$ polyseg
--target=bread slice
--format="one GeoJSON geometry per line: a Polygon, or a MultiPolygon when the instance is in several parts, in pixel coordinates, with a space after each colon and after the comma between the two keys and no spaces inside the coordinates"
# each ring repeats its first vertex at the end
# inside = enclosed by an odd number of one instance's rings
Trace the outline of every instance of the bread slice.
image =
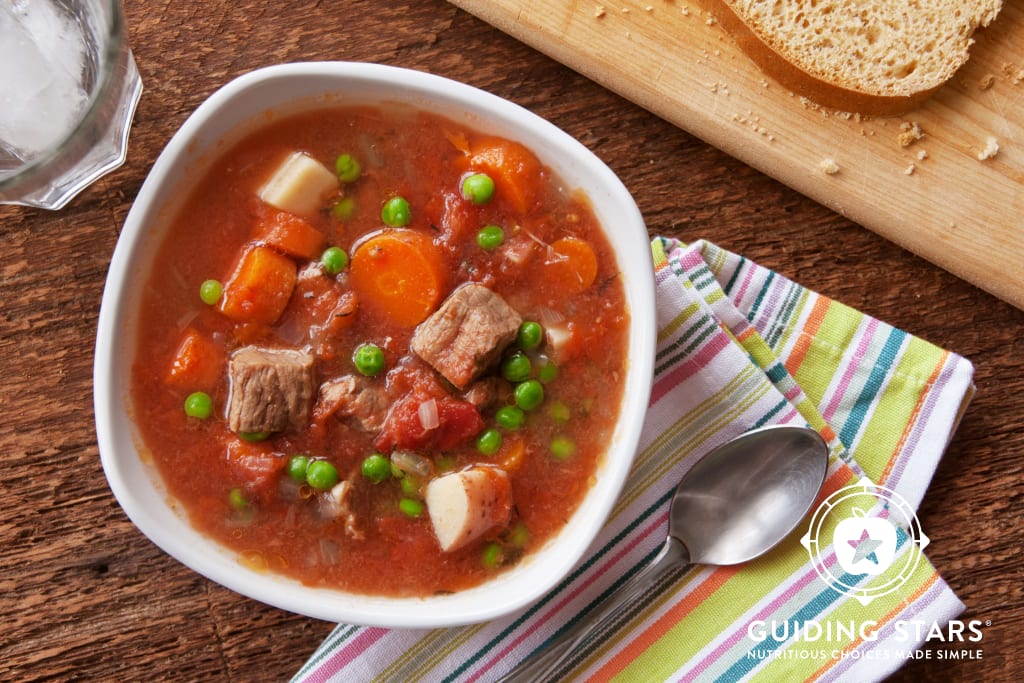
{"type": "Polygon", "coordinates": [[[975,29],[989,25],[1001,9],[1002,0],[701,0],[705,10],[711,13],[761,70],[795,93],[827,107],[864,114],[894,115],[916,107],[946,82],[967,60],[975,29]]]}

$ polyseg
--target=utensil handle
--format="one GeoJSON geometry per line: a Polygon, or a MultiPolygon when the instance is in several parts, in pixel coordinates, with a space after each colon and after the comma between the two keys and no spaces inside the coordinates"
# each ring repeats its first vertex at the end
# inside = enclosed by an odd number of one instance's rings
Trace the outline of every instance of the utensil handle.
{"type": "Polygon", "coordinates": [[[497,683],[541,683],[577,648],[604,630],[620,615],[622,608],[640,598],[673,570],[684,571],[689,565],[689,554],[682,542],[670,535],[659,553],[651,562],[607,598],[593,616],[579,621],[556,637],[541,651],[527,658],[500,679],[497,683]]]}

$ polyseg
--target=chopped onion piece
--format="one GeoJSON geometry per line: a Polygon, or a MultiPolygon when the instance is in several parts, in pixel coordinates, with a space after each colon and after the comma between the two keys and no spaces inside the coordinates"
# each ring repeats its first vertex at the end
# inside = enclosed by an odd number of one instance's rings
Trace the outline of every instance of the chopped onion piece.
{"type": "Polygon", "coordinates": [[[564,349],[572,338],[572,330],[568,323],[563,324],[545,324],[545,339],[553,354],[556,355],[564,349]]]}
{"type": "Polygon", "coordinates": [[[551,308],[546,306],[543,306],[537,309],[537,316],[540,322],[545,328],[557,325],[565,321],[566,318],[564,314],[551,308]]]}
{"type": "Polygon", "coordinates": [[[431,474],[432,470],[432,462],[427,458],[418,454],[408,451],[396,450],[391,456],[392,463],[399,469],[406,473],[415,475],[421,477],[425,477],[431,474]]]}
{"type": "Polygon", "coordinates": [[[435,398],[432,398],[419,404],[418,409],[418,414],[421,426],[428,431],[435,429],[440,425],[439,414],[437,404],[435,398]]]}

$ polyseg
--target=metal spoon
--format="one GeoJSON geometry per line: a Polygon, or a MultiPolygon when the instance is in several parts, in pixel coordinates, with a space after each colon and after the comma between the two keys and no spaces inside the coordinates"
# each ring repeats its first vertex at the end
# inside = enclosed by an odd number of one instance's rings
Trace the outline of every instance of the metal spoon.
{"type": "Polygon", "coordinates": [[[694,564],[729,565],[743,563],[766,552],[783,540],[807,514],[823,483],[828,464],[829,449],[820,435],[811,428],[783,425],[753,429],[720,446],[697,462],[685,475],[676,490],[670,508],[669,534],[663,547],[651,563],[607,598],[593,617],[582,620],[558,636],[539,653],[525,660],[498,681],[541,683],[577,648],[605,631],[624,615],[622,609],[665,581],[672,580],[694,564]]]}

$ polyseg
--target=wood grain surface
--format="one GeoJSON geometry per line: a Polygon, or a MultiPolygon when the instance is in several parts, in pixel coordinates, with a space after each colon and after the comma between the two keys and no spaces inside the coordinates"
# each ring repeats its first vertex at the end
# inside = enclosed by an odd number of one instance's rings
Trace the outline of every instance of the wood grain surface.
{"type": "Polygon", "coordinates": [[[89,188],[60,213],[0,206],[0,446],[0,681],[285,681],[294,673],[333,626],[264,606],[212,584],[162,553],[129,523],[108,489],[98,457],[92,413],[91,380],[95,328],[106,269],[128,209],[156,156],[188,114],[219,86],[253,68],[286,61],[337,59],[378,62],[420,69],[468,82],[521,104],[567,130],[608,163],[636,197],[652,234],[711,239],[828,295],[974,360],[979,391],[935,476],[919,517],[932,542],[927,554],[968,606],[966,617],[985,621],[981,661],[913,661],[895,676],[895,681],[1020,681],[1024,674],[1018,643],[1024,626],[1024,584],[1019,556],[1023,540],[1021,485],[1024,454],[1024,313],[888,241],[442,0],[290,2],[208,0],[202,3],[125,0],[132,43],[146,89],[139,106],[126,165],[89,188]]]}
{"type": "Polygon", "coordinates": [[[715,15],[701,10],[702,0],[452,0],[460,6],[743,161],[939,265],[1024,309],[1024,244],[1021,217],[1024,212],[1024,0],[1006,0],[997,21],[978,34],[968,64],[927,103],[901,117],[853,117],[810,105],[764,76],[721,28],[715,15]],[[990,138],[1000,148],[993,158],[981,159],[990,138]],[[828,161],[839,172],[828,175],[821,168],[828,161]]]}

